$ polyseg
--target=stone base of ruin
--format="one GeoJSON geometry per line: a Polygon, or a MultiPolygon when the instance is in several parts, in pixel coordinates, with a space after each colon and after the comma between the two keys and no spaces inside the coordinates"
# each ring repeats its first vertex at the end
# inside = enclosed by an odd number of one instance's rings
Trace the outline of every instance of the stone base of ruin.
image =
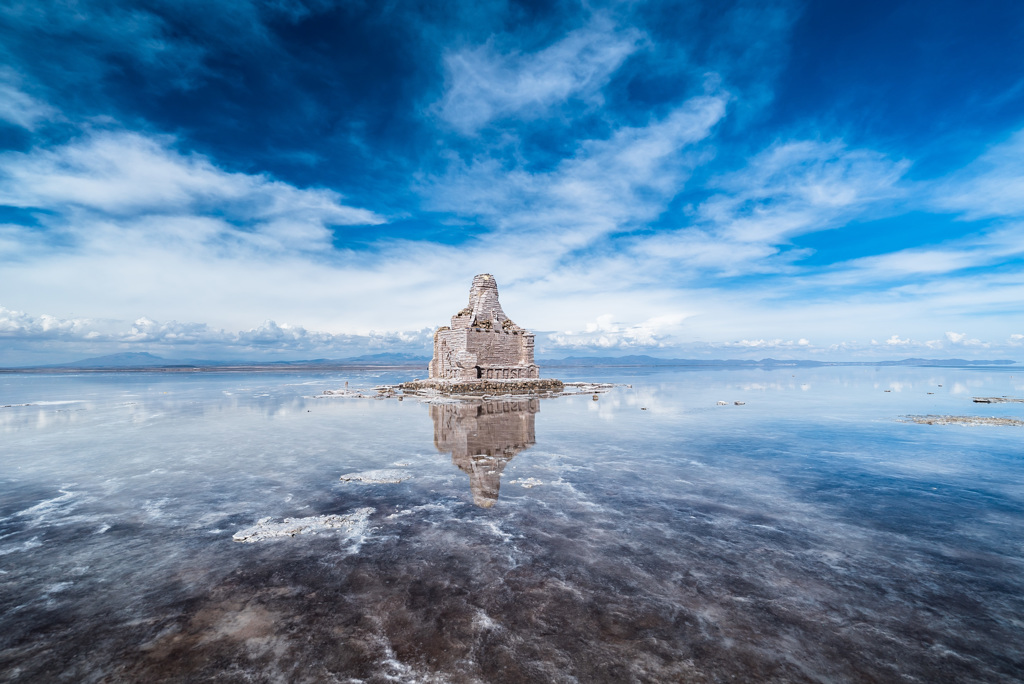
{"type": "Polygon", "coordinates": [[[493,396],[506,395],[539,394],[554,392],[562,392],[564,388],[563,382],[556,379],[514,379],[492,380],[463,381],[439,379],[428,379],[402,383],[397,387],[404,392],[412,393],[432,391],[444,394],[465,395],[489,395],[493,396]]]}

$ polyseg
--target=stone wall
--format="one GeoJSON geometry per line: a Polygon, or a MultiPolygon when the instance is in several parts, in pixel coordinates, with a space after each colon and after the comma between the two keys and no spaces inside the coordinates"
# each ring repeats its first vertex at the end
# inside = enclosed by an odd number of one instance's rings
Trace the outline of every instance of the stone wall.
{"type": "Polygon", "coordinates": [[[433,379],[417,380],[399,384],[398,389],[411,394],[426,394],[439,392],[452,395],[485,396],[524,395],[547,395],[564,392],[564,384],[558,379],[504,379],[498,380],[478,379],[470,381],[433,379]]]}
{"type": "Polygon", "coordinates": [[[469,381],[491,379],[530,379],[539,377],[539,369],[534,361],[534,335],[513,323],[505,314],[500,305],[496,282],[490,274],[476,275],[471,286],[469,305],[451,318],[451,326],[442,327],[435,333],[433,358],[429,367],[429,378],[459,381],[469,381]]]}

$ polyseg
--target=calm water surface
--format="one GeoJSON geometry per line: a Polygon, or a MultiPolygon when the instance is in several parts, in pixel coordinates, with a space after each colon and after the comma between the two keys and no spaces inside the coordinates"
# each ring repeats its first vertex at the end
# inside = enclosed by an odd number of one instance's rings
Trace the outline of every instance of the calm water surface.
{"type": "Polygon", "coordinates": [[[971,396],[1024,396],[1024,370],[970,369],[827,368],[762,370],[549,370],[547,375],[630,384],[603,395],[452,405],[317,396],[324,390],[406,380],[409,373],[0,375],[0,429],[0,679],[5,681],[562,682],[768,681],[789,682],[1012,682],[1024,679],[1024,427],[921,426],[897,421],[905,413],[1024,417],[1024,404],[976,405],[971,396]],[[259,521],[343,514],[372,508],[365,525],[241,544],[231,536],[259,521]],[[401,470],[409,478],[399,483],[344,482],[341,475],[376,469],[401,470]]]}

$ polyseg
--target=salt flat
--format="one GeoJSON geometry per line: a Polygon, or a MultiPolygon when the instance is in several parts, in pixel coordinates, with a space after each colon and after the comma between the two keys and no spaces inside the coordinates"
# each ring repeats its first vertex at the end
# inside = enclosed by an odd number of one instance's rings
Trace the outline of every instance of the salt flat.
{"type": "Polygon", "coordinates": [[[1024,475],[1019,426],[901,423],[902,415],[1022,418],[1019,403],[974,404],[972,397],[1024,395],[1024,376],[1010,369],[867,368],[798,369],[557,369],[563,380],[615,383],[606,393],[541,399],[476,400],[452,405],[352,397],[317,398],[325,389],[373,387],[406,379],[399,373],[106,374],[2,376],[0,511],[0,678],[13,681],[543,681],[1017,681],[1024,667],[1019,618],[1024,612],[1024,475]],[[246,530],[271,535],[259,544],[233,541],[246,530]]]}

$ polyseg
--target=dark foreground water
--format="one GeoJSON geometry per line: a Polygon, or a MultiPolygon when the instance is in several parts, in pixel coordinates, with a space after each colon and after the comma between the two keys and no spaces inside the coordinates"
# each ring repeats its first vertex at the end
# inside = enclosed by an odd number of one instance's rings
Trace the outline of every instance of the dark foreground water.
{"type": "Polygon", "coordinates": [[[734,371],[588,371],[585,378],[632,384],[604,395],[452,406],[405,401],[314,397],[325,390],[408,378],[398,374],[117,374],[0,376],[0,404],[32,404],[0,408],[0,680],[41,682],[664,682],[668,681],[1011,682],[1024,678],[1024,427],[916,425],[896,421],[904,413],[1024,417],[1024,404],[975,405],[971,396],[1024,396],[1024,370],[826,368],[734,371]],[[259,521],[349,514],[368,508],[373,512],[338,529],[243,544],[231,537],[259,521]],[[400,470],[402,483],[340,481],[342,475],[375,469],[400,470]]]}

